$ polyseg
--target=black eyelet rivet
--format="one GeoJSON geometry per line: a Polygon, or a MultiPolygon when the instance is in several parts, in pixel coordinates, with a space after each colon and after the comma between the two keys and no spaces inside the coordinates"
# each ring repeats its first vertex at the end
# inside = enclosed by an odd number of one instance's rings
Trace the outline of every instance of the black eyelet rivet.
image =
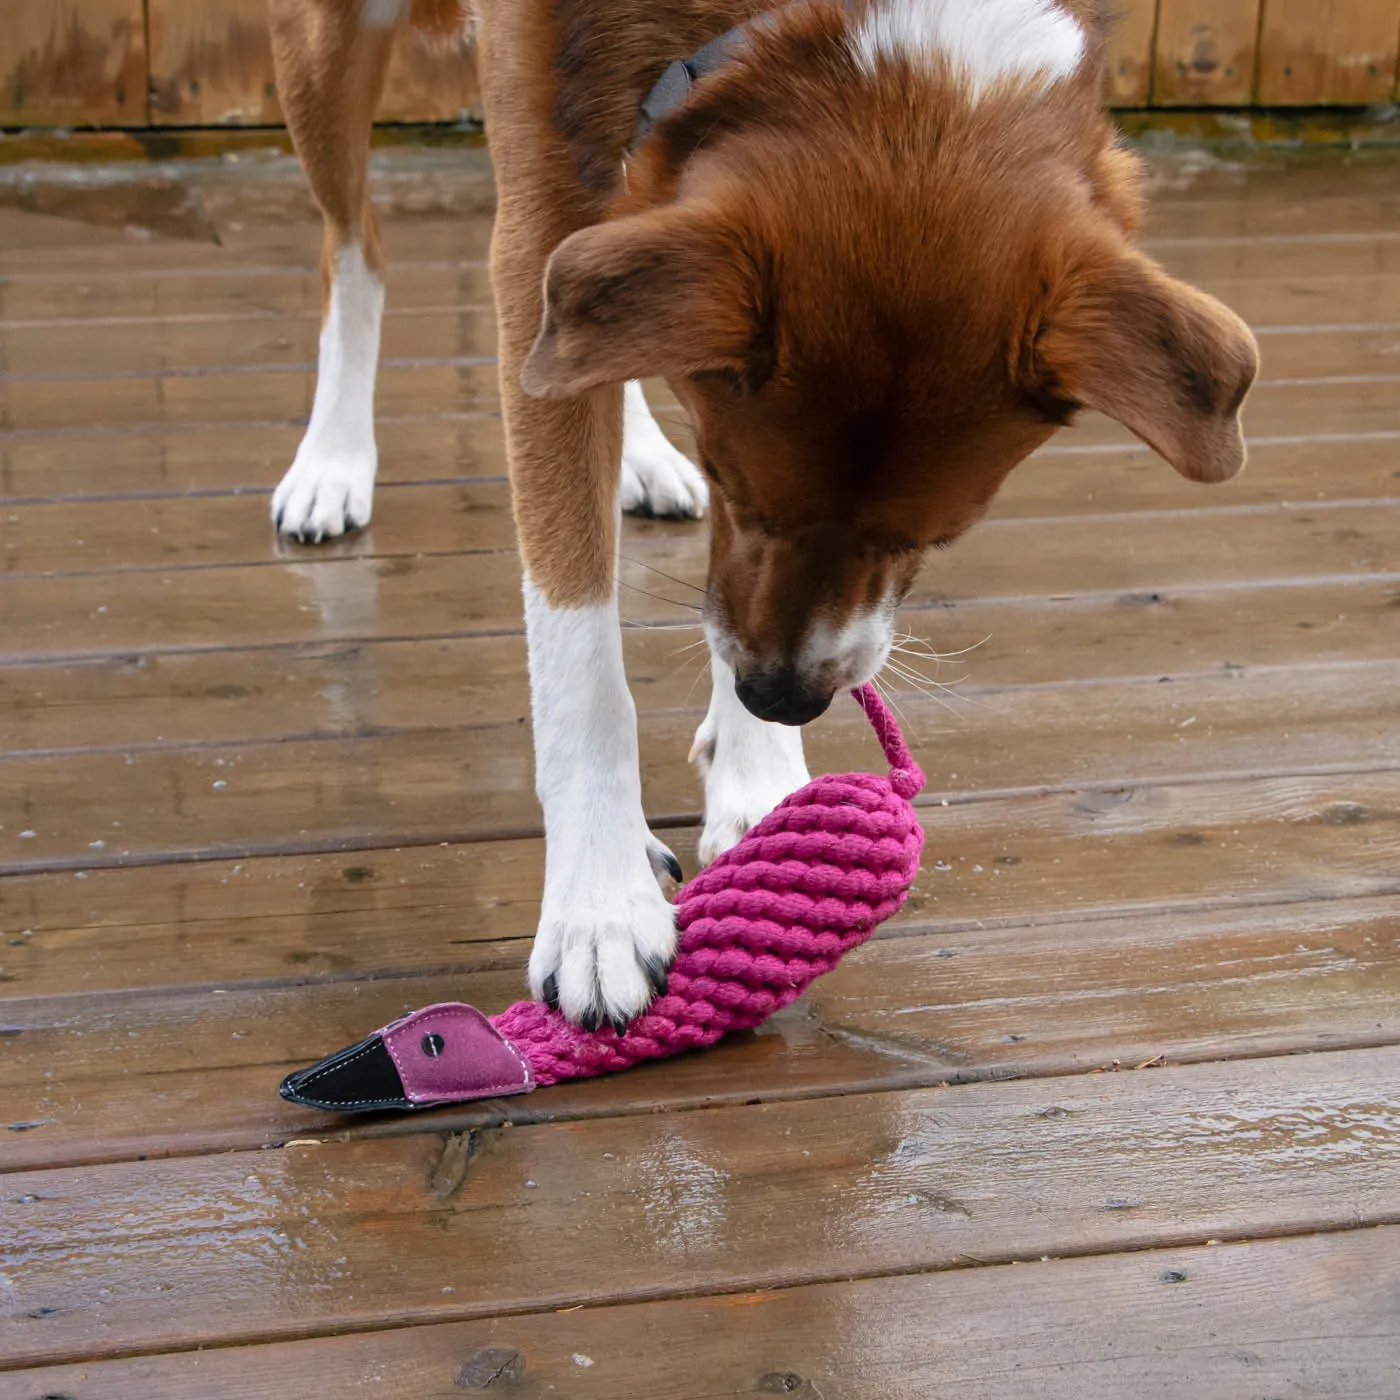
{"type": "Polygon", "coordinates": [[[422,1051],[426,1056],[435,1058],[440,1056],[445,1046],[445,1041],[439,1033],[431,1032],[423,1037],[421,1044],[422,1051]]]}

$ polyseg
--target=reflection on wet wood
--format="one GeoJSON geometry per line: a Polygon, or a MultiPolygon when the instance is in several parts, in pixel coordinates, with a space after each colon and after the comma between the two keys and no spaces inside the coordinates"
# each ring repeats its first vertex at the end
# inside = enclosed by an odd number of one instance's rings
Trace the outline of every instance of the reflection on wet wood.
{"type": "Polygon", "coordinates": [[[248,1395],[292,1395],[312,1374],[327,1394],[350,1393],[370,1377],[381,1400],[412,1400],[486,1388],[493,1375],[523,1400],[694,1400],[699,1376],[708,1400],[788,1393],[805,1400],[924,1400],[953,1390],[963,1400],[1010,1400],[1067,1394],[1085,1400],[1238,1400],[1243,1394],[1284,1395],[1301,1375],[1317,1400],[1389,1396],[1396,1380],[1393,1301],[1400,1286],[1400,1232],[1392,1227],[1315,1237],[1055,1261],[528,1316],[58,1368],[0,1377],[0,1394],[30,1397],[47,1388],[76,1398],[136,1394],[147,1400],[244,1400],[248,1395]]]}
{"type": "Polygon", "coordinates": [[[96,1350],[160,1350],[216,1335],[225,1343],[328,1331],[624,1301],[950,1267],[969,1256],[980,1265],[1077,1251],[1098,1253],[1394,1222],[1393,1176],[1400,1162],[1400,1111],[1383,1088],[1400,1075],[1400,1051],[1389,1048],[1094,1076],[830,1098],[816,1114],[802,1102],[485,1130],[473,1139],[466,1174],[447,1191],[433,1186],[445,1143],[432,1132],[392,1140],[290,1144],[280,1152],[199,1157],[9,1175],[10,1246],[17,1268],[14,1309],[0,1324],[0,1342],[11,1365],[68,1361],[96,1350]],[[626,1258],[626,1268],[599,1276],[598,1259],[626,1258]]]}
{"type": "MultiPolygon", "coordinates": [[[[1393,162],[1156,163],[1152,239],[1169,266],[1222,292],[1265,328],[1249,473],[1220,490],[1195,489],[1108,423],[1086,420],[1017,473],[987,522],[925,572],[900,625],[956,657],[928,671],[962,697],[899,697],[929,783],[926,866],[901,917],[759,1034],[627,1075],[429,1115],[345,1124],[282,1103],[280,1075],[414,1006],[464,996],[492,1010],[520,996],[544,861],[531,782],[517,564],[511,541],[483,254],[489,229],[482,160],[404,153],[375,167],[393,270],[380,397],[382,481],[372,530],[321,551],[274,545],[265,513],[309,402],[317,320],[316,233],[299,175],[283,160],[175,172],[223,242],[135,238],[97,221],[156,198],[138,179],[98,201],[57,185],[45,193],[84,222],[0,209],[0,868],[0,1274],[15,1293],[0,1332],[0,1398],[341,1393],[378,1374],[386,1394],[462,1393],[498,1373],[521,1395],[751,1394],[925,1397],[931,1385],[1006,1400],[1261,1396],[1304,1368],[1316,1392],[1390,1396],[1388,1236],[1355,1229],[1393,1215],[1400,926],[1400,764],[1395,743],[1400,242],[1393,162]],[[1328,1237],[1206,1249],[1204,1241],[1315,1231],[1328,1237]],[[686,1350],[684,1376],[655,1365],[654,1335],[686,1350]],[[997,1270],[995,1261],[1065,1253],[1102,1257],[997,1270]],[[872,1327],[884,1340],[879,1376],[858,1368],[872,1327]]],[[[706,700],[691,587],[704,582],[703,528],[629,524],[621,577],[649,810],[693,868],[700,792],[684,756],[706,700]]],[[[809,734],[815,770],[870,764],[872,743],[844,701],[809,734]]],[[[668,395],[656,389],[662,419],[687,441],[668,395]]]]}
{"type": "MultiPolygon", "coordinates": [[[[91,868],[61,883],[40,875],[14,876],[0,886],[0,920],[23,931],[0,960],[6,984],[15,996],[140,987],[156,982],[232,984],[291,976],[310,981],[469,965],[479,944],[529,937],[536,921],[543,864],[539,839],[177,864],[148,869],[91,868]]],[[[1393,773],[1058,791],[923,809],[930,856],[904,912],[890,927],[959,934],[971,928],[1113,917],[1115,910],[1193,909],[1374,896],[1400,886],[1399,790],[1393,773]]],[[[684,867],[694,869],[694,832],[667,833],[684,867]]]]}
{"type": "MultiPolygon", "coordinates": [[[[290,736],[281,741],[164,749],[83,751],[6,761],[5,831],[0,834],[0,871],[82,870],[118,864],[484,840],[539,832],[521,690],[518,722],[466,731],[432,729],[380,734],[372,723],[349,739],[290,736]]],[[[989,800],[990,795],[1082,784],[1119,788],[1217,773],[1282,777],[1378,769],[1395,763],[1393,701],[1400,663],[1380,663],[1363,676],[1301,671],[1282,692],[1278,676],[1198,677],[1166,685],[1151,680],[1042,691],[1001,691],[983,696],[968,720],[955,725],[926,699],[905,701],[906,727],[918,738],[931,789],[920,802],[989,800]]],[[[685,759],[704,708],[662,711],[641,721],[643,797],[652,822],[667,827],[694,822],[700,803],[697,779],[685,759]]],[[[846,771],[873,763],[869,730],[853,705],[810,727],[809,760],[816,771],[846,771]]]]}
{"type": "MultiPolygon", "coordinates": [[[[499,1123],[600,1117],[945,1083],[1065,1075],[1152,1065],[1368,1046],[1400,1038],[1400,896],[1260,904],[1245,909],[1177,907],[1118,914],[1050,910],[1015,921],[923,932],[907,922],[868,945],[756,1036],[733,1037],[714,1050],[612,1078],[566,1085],[527,1099],[441,1110],[422,1122],[439,1131],[499,1123]]],[[[524,943],[472,942],[473,927],[445,928],[445,918],[381,918],[367,936],[363,911],[355,911],[344,950],[315,948],[332,926],[328,918],[310,937],[289,933],[276,983],[175,988],[103,998],[103,1021],[94,1023],[91,996],[34,997],[14,1002],[7,1018],[13,1044],[0,1074],[8,1110],[31,1127],[0,1140],[3,1170],[269,1146],[306,1134],[408,1132],[418,1121],[350,1122],[285,1105],[274,1094],[282,1075],[421,1005],[464,998],[492,1013],[521,998],[524,943]],[[353,958],[378,967],[409,960],[396,946],[401,929],[430,968],[363,981],[354,976],[353,958]]],[[[233,934],[256,944],[262,930],[233,934]]]]}
{"type": "MultiPolygon", "coordinates": [[[[363,730],[456,729],[518,721],[524,712],[524,643],[520,631],[477,633],[427,611],[415,640],[368,634],[342,642],[308,642],[184,651],[128,652],[0,670],[0,750],[9,754],[207,744],[212,735],[227,743],[305,735],[350,737],[363,730]]],[[[956,740],[992,688],[1073,686],[1110,680],[1178,681],[1211,673],[1235,679],[1264,667],[1279,679],[1300,670],[1333,667],[1337,680],[1394,656],[1390,627],[1398,581],[1366,580],[1305,586],[1235,588],[1149,597],[1115,597],[1028,607],[1019,602],[903,611],[899,626],[949,658],[919,661],[923,675],[953,687],[949,710],[922,734],[932,742],[956,740]]],[[[627,629],[623,642],[638,707],[643,713],[701,705],[708,664],[693,628],[677,625],[627,629]]],[[[892,690],[902,708],[907,685],[892,690]]]]}
{"type": "MultiPolygon", "coordinates": [[[[268,528],[267,558],[248,565],[84,573],[82,546],[74,546],[73,571],[50,577],[21,574],[7,581],[0,602],[0,654],[11,659],[355,638],[374,632],[395,637],[520,628],[518,564],[513,550],[458,554],[468,512],[446,517],[448,537],[413,545],[405,534],[399,550],[379,557],[364,552],[378,538],[371,534],[327,552],[286,545],[278,568],[268,528]],[[423,619],[434,614],[451,621],[428,628],[423,619]]],[[[1385,582],[1400,569],[1400,523],[1383,498],[1363,504],[1178,515],[1162,519],[1146,512],[1114,520],[1115,550],[1088,550],[1079,534],[1055,519],[988,521],[950,552],[929,559],[908,599],[912,608],[988,607],[991,600],[1049,607],[1066,598],[1151,607],[1180,592],[1252,586],[1259,581],[1294,587],[1304,580],[1385,582]]],[[[628,541],[620,568],[623,616],[632,624],[694,623],[699,597],[655,575],[657,567],[686,581],[703,579],[708,544],[701,533],[652,527],[628,541]]],[[[389,512],[411,497],[388,497],[389,512]]]]}

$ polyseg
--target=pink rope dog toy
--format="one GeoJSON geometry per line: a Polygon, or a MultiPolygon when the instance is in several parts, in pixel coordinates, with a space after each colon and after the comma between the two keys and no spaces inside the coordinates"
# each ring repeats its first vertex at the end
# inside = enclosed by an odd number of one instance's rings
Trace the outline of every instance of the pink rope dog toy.
{"type": "Polygon", "coordinates": [[[854,692],[879,738],[892,769],[887,777],[858,773],[818,778],[787,798],[729,851],[684,886],[675,898],[680,947],[664,993],[620,1035],[610,1027],[586,1032],[540,1002],[519,1002],[492,1018],[460,1002],[433,1005],[397,1020],[360,1042],[284,1079],[282,1097],[305,1106],[347,1112],[416,1108],[530,1091],[562,1080],[618,1072],[641,1062],[711,1045],[729,1031],[751,1029],[791,1002],[902,906],[917,874],[924,835],[911,800],[925,783],[891,715],[871,685],[854,692]]]}

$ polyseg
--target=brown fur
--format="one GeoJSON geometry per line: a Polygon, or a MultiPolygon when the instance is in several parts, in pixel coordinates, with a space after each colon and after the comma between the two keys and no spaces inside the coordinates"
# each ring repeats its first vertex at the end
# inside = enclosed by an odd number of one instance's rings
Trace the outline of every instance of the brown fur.
{"type": "Polygon", "coordinates": [[[392,34],[364,28],[359,21],[359,5],[350,0],[269,0],[270,29],[279,96],[293,142],[325,221],[322,262],[323,310],[328,303],[330,278],[336,251],[349,243],[361,243],[368,266],[379,273],[383,263],[377,225],[368,193],[367,176],[370,131],[391,54],[392,34]]]}
{"type": "MultiPolygon", "coordinates": [[[[520,546],[529,575],[553,604],[593,602],[612,593],[621,380],[662,372],[690,410],[714,493],[710,614],[767,664],[788,661],[814,616],[834,622],[910,583],[924,548],[951,542],[982,514],[1006,474],[1082,405],[1114,414],[1192,479],[1221,480],[1243,464],[1237,410],[1256,370],[1249,332],[1220,304],[1169,279],[1130,246],[1140,215],[1140,173],[1099,108],[1103,32],[1089,3],[1072,6],[1091,32],[1091,53],[1078,77],[1031,101],[1011,87],[972,106],[946,74],[893,64],[875,78],[860,72],[840,39],[851,9],[834,1],[780,6],[741,56],[708,79],[621,174],[638,103],[665,64],[763,7],[755,0],[481,0],[480,67],[500,196],[492,259],[500,325],[501,384],[520,546]]],[[[359,0],[273,0],[279,74],[294,135],[334,240],[374,237],[359,152],[387,53],[387,40],[354,32],[359,0]]]]}

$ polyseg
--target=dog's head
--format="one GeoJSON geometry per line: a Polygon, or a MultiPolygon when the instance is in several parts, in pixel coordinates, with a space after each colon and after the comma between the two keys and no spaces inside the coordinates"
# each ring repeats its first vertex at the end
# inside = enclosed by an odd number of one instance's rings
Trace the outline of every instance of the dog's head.
{"type": "Polygon", "coordinates": [[[735,669],[740,697],[759,717],[800,724],[822,712],[836,689],[867,681],[888,659],[895,613],[930,547],[950,544],[982,514],[1008,472],[1083,406],[1115,417],[1193,481],[1230,478],[1245,460],[1238,411],[1258,364],[1249,330],[1220,303],[1170,278],[1130,245],[1139,205],[1137,162],[1117,147],[1097,104],[1097,62],[1091,46],[1056,81],[1007,79],[983,91],[952,63],[861,51],[834,12],[760,36],[741,69],[707,84],[706,103],[667,122],[633,171],[631,197],[619,216],[566,239],[548,264],[544,324],[522,375],[529,392],[565,396],[626,379],[665,375],[692,416],[701,462],[715,489],[707,620],[716,647],[735,669]]]}

